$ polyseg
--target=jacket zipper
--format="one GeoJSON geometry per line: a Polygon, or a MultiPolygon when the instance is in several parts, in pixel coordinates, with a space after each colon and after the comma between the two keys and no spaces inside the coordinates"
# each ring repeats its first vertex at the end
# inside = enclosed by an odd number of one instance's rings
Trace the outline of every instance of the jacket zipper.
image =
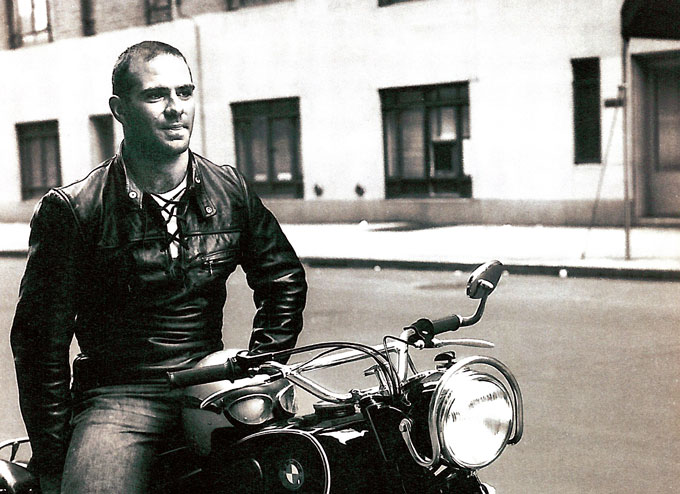
{"type": "Polygon", "coordinates": [[[225,264],[231,260],[231,257],[225,258],[221,256],[215,259],[211,257],[218,257],[214,254],[221,254],[226,253],[230,250],[226,249],[212,254],[204,256],[202,263],[203,267],[208,269],[211,277],[213,273],[213,266],[218,266],[221,264],[225,264]]]}
{"type": "Polygon", "coordinates": [[[205,231],[185,232],[184,235],[185,237],[194,236],[209,235],[211,234],[230,233],[240,232],[244,229],[236,227],[231,227],[233,228],[229,228],[209,231],[205,231]]]}

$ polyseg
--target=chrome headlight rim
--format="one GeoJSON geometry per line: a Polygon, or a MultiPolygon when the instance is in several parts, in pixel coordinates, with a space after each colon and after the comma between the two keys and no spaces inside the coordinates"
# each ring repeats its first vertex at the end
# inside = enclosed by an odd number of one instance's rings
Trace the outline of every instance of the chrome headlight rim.
{"type": "Polygon", "coordinates": [[[505,364],[492,357],[482,356],[471,356],[458,361],[446,371],[439,381],[430,402],[428,420],[432,449],[432,458],[427,461],[427,465],[433,465],[439,462],[443,456],[447,461],[451,461],[462,467],[476,469],[487,465],[494,461],[498,458],[507,444],[516,444],[521,439],[523,432],[523,406],[520,388],[514,376],[505,364]],[[496,380],[509,398],[512,408],[512,419],[504,445],[498,454],[490,462],[480,465],[466,465],[462,462],[453,458],[448,452],[442,455],[442,445],[440,441],[440,413],[444,400],[450,397],[450,393],[447,389],[447,384],[455,375],[480,365],[486,365],[496,370],[505,380],[509,386],[509,390],[501,380],[497,379],[491,374],[474,371],[479,376],[488,376],[496,380]]]}
{"type": "MultiPolygon", "coordinates": [[[[439,403],[437,411],[437,433],[442,455],[447,461],[469,469],[477,469],[482,468],[490,464],[500,456],[508,443],[514,426],[514,412],[510,393],[505,385],[501,381],[491,374],[476,371],[466,366],[451,376],[448,384],[455,384],[439,403]],[[481,459],[473,461],[465,454],[459,450],[467,446],[456,441],[452,444],[447,444],[446,424],[450,413],[456,404],[456,400],[461,398],[459,390],[463,385],[479,387],[480,384],[488,389],[488,385],[501,394],[495,398],[506,403],[509,410],[510,416],[502,420],[507,430],[494,447],[481,459]]],[[[460,437],[456,439],[462,441],[460,437]]]]}

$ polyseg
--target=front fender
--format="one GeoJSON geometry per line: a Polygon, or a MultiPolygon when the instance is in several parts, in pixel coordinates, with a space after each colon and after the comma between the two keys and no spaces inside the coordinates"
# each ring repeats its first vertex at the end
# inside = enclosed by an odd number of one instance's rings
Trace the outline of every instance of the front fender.
{"type": "Polygon", "coordinates": [[[39,491],[39,480],[33,474],[24,467],[15,463],[9,462],[4,460],[0,460],[0,492],[7,492],[7,494],[26,494],[30,493],[35,494],[39,491]]]}

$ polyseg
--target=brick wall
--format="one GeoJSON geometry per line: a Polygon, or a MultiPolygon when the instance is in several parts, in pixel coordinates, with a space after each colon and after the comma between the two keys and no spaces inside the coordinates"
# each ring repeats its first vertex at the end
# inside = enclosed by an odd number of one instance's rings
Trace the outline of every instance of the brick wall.
{"type": "MultiPolygon", "coordinates": [[[[137,26],[146,25],[147,21],[146,17],[145,0],[90,0],[95,34],[119,30],[137,26]]],[[[48,4],[52,35],[53,41],[83,36],[82,0],[48,0],[48,4]]],[[[214,12],[227,12],[227,0],[182,0],[181,5],[181,14],[185,17],[191,17],[214,12]]],[[[7,0],[0,0],[0,50],[5,50],[10,48],[9,42],[10,32],[7,10],[7,0]]],[[[173,5],[173,19],[180,18],[180,11],[173,5]]],[[[275,3],[280,0],[270,0],[263,3],[275,3]]]]}
{"type": "Polygon", "coordinates": [[[183,0],[181,9],[183,14],[188,17],[208,13],[226,11],[226,0],[183,0]]]}
{"type": "Polygon", "coordinates": [[[100,33],[122,29],[130,27],[146,25],[145,0],[138,0],[100,1],[93,0],[93,15],[95,22],[94,27],[95,33],[100,33]]]}
{"type": "MultiPolygon", "coordinates": [[[[95,22],[95,32],[99,33],[117,30],[146,24],[145,0],[122,0],[115,2],[94,0],[93,10],[95,22]]],[[[201,14],[226,11],[226,0],[182,0],[181,5],[181,13],[186,17],[196,16],[201,14]]],[[[173,6],[173,19],[180,18],[180,13],[177,8],[173,6]]]]}
{"type": "MultiPolygon", "coordinates": [[[[145,0],[90,0],[95,34],[118,30],[136,26],[142,26],[147,24],[145,5],[145,0]]],[[[53,41],[83,36],[83,22],[81,10],[81,0],[48,0],[49,14],[53,41]]],[[[226,10],[226,0],[183,0],[182,5],[182,11],[185,16],[193,16],[213,12],[222,12],[226,10]]],[[[10,49],[10,31],[6,0],[0,0],[0,50],[10,49]]],[[[175,9],[174,18],[180,17],[175,9]]]]}
{"type": "Polygon", "coordinates": [[[0,50],[6,50],[10,48],[9,41],[10,34],[9,23],[7,12],[7,5],[5,1],[1,1],[0,4],[0,50]]]}
{"type": "MultiPolygon", "coordinates": [[[[48,12],[51,29],[52,40],[56,41],[62,39],[77,37],[82,35],[81,3],[80,0],[48,0],[48,12]]],[[[0,50],[5,50],[10,49],[10,30],[8,10],[10,3],[6,0],[2,0],[0,7],[0,50]]]]}
{"type": "Polygon", "coordinates": [[[52,39],[55,41],[68,38],[78,37],[82,35],[82,25],[80,0],[49,0],[49,11],[52,33],[52,39]]]}

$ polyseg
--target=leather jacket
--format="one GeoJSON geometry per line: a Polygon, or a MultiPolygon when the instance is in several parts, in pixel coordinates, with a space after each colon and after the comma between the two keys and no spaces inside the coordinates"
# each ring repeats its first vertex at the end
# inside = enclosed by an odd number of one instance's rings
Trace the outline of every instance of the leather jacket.
{"type": "Polygon", "coordinates": [[[69,349],[74,333],[81,349],[103,376],[114,376],[119,382],[156,382],[166,371],[187,368],[206,355],[222,348],[222,327],[227,278],[240,263],[253,293],[256,309],[249,349],[255,352],[292,348],[301,329],[307,288],[303,268],[278,223],[233,167],[216,165],[191,152],[186,191],[178,207],[179,255],[175,260],[169,253],[170,237],[157,203],[128,180],[120,154],[95,169],[82,181],[49,191],[37,206],[32,219],[28,258],[11,333],[22,413],[31,442],[38,471],[60,472],[68,445],[68,427],[71,416],[69,349]]]}

